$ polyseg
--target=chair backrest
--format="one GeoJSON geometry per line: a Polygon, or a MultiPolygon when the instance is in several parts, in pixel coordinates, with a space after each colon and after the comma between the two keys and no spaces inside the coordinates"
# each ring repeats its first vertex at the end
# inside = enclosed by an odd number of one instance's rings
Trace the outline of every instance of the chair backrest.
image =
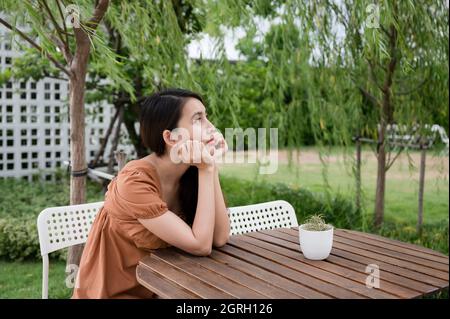
{"type": "MultiPolygon", "coordinates": [[[[85,243],[87,239],[91,226],[97,213],[103,205],[103,201],[99,202],[69,206],[51,207],[43,210],[39,215],[37,220],[41,255],[44,255],[74,245],[85,243]]],[[[243,206],[229,207],[228,211],[230,219],[230,235],[241,234],[253,231],[283,227],[297,227],[298,223],[296,218],[295,211],[291,204],[283,200],[278,200],[269,202],[243,206]]]]}
{"type": "Polygon", "coordinates": [[[103,206],[104,201],[92,203],[68,206],[52,207],[45,209],[39,214],[37,221],[41,255],[45,255],[55,251],[61,249],[74,245],[85,243],[92,224],[98,211],[103,206]]]}
{"type": "Polygon", "coordinates": [[[283,200],[274,201],[250,205],[233,207],[229,207],[228,210],[230,221],[230,234],[232,235],[267,229],[271,229],[285,227],[297,227],[298,224],[294,209],[291,204],[283,200]]]}

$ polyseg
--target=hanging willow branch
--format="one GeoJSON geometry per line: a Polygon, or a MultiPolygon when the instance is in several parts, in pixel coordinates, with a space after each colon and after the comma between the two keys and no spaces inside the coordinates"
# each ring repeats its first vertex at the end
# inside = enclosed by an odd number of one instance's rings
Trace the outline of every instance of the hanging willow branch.
{"type": "Polygon", "coordinates": [[[70,76],[71,72],[63,65],[52,55],[50,54],[46,51],[23,32],[10,24],[6,21],[0,17],[0,23],[10,30],[17,33],[21,38],[27,42],[33,47],[37,49],[41,54],[45,56],[59,69],[67,75],[70,76]]]}

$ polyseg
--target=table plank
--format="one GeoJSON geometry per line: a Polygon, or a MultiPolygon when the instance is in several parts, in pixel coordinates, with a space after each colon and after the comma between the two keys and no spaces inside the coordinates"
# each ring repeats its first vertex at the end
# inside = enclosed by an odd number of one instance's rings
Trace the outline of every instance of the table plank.
{"type": "MultiPolygon", "coordinates": [[[[351,251],[342,250],[335,246],[339,246],[340,245],[333,245],[333,248],[331,254],[362,263],[365,263],[366,265],[375,263],[379,265],[382,269],[386,271],[390,271],[394,273],[413,280],[418,281],[418,284],[423,284],[425,290],[430,289],[427,287],[439,288],[447,283],[444,281],[425,274],[414,272],[416,271],[394,265],[378,260],[373,259],[373,258],[357,254],[351,251]]],[[[270,233],[271,236],[274,236],[297,243],[299,242],[298,235],[289,234],[280,229],[281,230],[276,230],[270,233]]]]}
{"type": "Polygon", "coordinates": [[[186,263],[195,267],[201,267],[215,272],[238,285],[242,285],[244,287],[238,287],[237,298],[240,295],[244,294],[243,298],[253,298],[252,294],[247,294],[249,289],[260,293],[254,298],[262,298],[294,299],[303,298],[302,296],[288,291],[272,285],[260,279],[251,276],[241,271],[231,268],[226,264],[217,261],[211,258],[192,258],[187,253],[177,250],[171,250],[163,249],[154,253],[155,256],[174,263],[180,266],[186,265],[186,263]]]}
{"type": "MultiPolygon", "coordinates": [[[[235,281],[232,281],[223,276],[198,265],[198,263],[192,262],[193,258],[184,258],[178,254],[176,250],[172,249],[168,252],[163,249],[157,251],[152,255],[155,257],[175,268],[185,272],[192,276],[194,276],[200,281],[202,281],[217,289],[225,292],[236,298],[243,299],[263,299],[268,297],[235,281]]],[[[202,259],[200,256],[194,259],[202,259]]]]}
{"type": "MultiPolygon", "coordinates": [[[[353,265],[342,266],[341,264],[331,262],[334,256],[330,256],[325,262],[309,261],[301,254],[299,254],[299,244],[284,242],[272,237],[259,233],[250,233],[244,240],[263,248],[306,263],[312,266],[337,274],[364,284],[368,275],[365,271],[365,266],[361,265],[355,269],[353,265]]],[[[395,284],[388,281],[383,277],[379,289],[397,297],[406,298],[415,298],[421,295],[421,293],[395,284]]]]}
{"type": "Polygon", "coordinates": [[[187,290],[203,298],[230,299],[236,299],[230,294],[219,290],[214,287],[195,277],[174,267],[169,267],[168,264],[158,259],[154,258],[150,255],[143,258],[141,264],[146,266],[151,269],[155,272],[173,282],[177,284],[187,290]]]}
{"type": "Polygon", "coordinates": [[[328,299],[331,297],[301,284],[295,281],[293,281],[274,273],[242,260],[214,249],[210,256],[210,258],[225,264],[231,268],[242,272],[260,279],[273,285],[284,289],[305,298],[328,299]]]}
{"type": "MultiPolygon", "coordinates": [[[[362,248],[355,246],[337,240],[333,242],[333,246],[349,251],[358,253],[358,254],[374,258],[374,259],[383,261],[400,266],[406,268],[410,269],[416,272],[420,272],[442,280],[441,282],[445,282],[449,280],[448,271],[447,273],[433,269],[427,267],[416,263],[401,259],[396,258],[388,255],[375,252],[362,248]]],[[[279,230],[292,234],[290,235],[298,236],[298,231],[293,229],[281,229],[279,230]]]]}
{"type": "MultiPolygon", "coordinates": [[[[383,279],[402,286],[422,294],[428,294],[436,291],[437,287],[420,282],[398,274],[402,269],[393,267],[383,267],[383,279]]],[[[366,267],[374,261],[362,258],[357,255],[351,256],[334,248],[333,249],[330,255],[327,259],[327,261],[365,272],[366,267]]],[[[269,241],[291,249],[299,249],[298,239],[284,233],[270,232],[264,231],[248,235],[250,236],[264,239],[266,237],[269,241]]],[[[414,279],[414,275],[410,276],[414,279]]]]}
{"type": "Polygon", "coordinates": [[[335,232],[338,236],[343,237],[354,240],[374,246],[392,250],[400,252],[416,257],[424,258],[427,260],[434,261],[446,265],[444,270],[448,269],[449,261],[449,257],[444,255],[440,256],[419,250],[414,249],[411,247],[406,246],[406,247],[391,243],[386,240],[382,241],[368,237],[361,233],[350,233],[345,230],[340,229],[336,229],[335,232]]]}
{"type": "Polygon", "coordinates": [[[335,285],[328,283],[316,278],[294,270],[290,268],[268,259],[266,259],[255,254],[249,254],[248,251],[240,249],[228,244],[217,249],[227,254],[248,262],[259,267],[280,275],[288,279],[295,281],[313,289],[331,296],[335,298],[359,299],[363,299],[364,296],[335,285]]]}
{"type": "Polygon", "coordinates": [[[139,264],[136,269],[136,273],[138,282],[145,287],[156,294],[161,298],[189,299],[198,299],[198,296],[181,287],[176,284],[169,281],[165,278],[159,275],[145,265],[139,264]]]}
{"type": "Polygon", "coordinates": [[[419,257],[414,256],[402,253],[397,251],[391,250],[386,247],[382,248],[351,239],[343,237],[342,238],[338,232],[334,238],[335,241],[351,245],[352,246],[364,249],[384,255],[396,258],[401,260],[410,261],[422,266],[433,269],[432,271],[437,270],[444,278],[448,279],[448,272],[446,275],[445,271],[448,269],[448,265],[438,262],[433,261],[419,257]]]}
{"type": "Polygon", "coordinates": [[[375,241],[381,242],[385,244],[413,250],[419,252],[423,252],[429,255],[432,255],[446,259],[446,263],[449,264],[448,256],[440,252],[431,249],[426,247],[420,246],[410,243],[400,241],[395,239],[387,238],[374,234],[361,232],[345,229],[339,229],[339,231],[345,233],[350,234],[354,236],[362,237],[366,239],[371,239],[375,241]]]}
{"type": "Polygon", "coordinates": [[[337,275],[331,272],[325,271],[319,268],[312,266],[304,260],[293,260],[274,251],[267,251],[267,245],[263,248],[248,243],[238,236],[234,236],[229,241],[230,244],[238,247],[258,255],[263,256],[268,259],[277,262],[282,265],[311,276],[315,277],[321,281],[330,283],[347,290],[358,294],[364,297],[373,298],[385,298],[390,299],[398,297],[381,291],[377,289],[372,289],[367,287],[364,282],[359,282],[345,278],[343,274],[337,275]]]}
{"type": "MultiPolygon", "coordinates": [[[[414,263],[410,263],[399,260],[386,256],[381,255],[355,247],[347,245],[337,242],[333,243],[333,250],[336,248],[352,254],[350,255],[356,255],[368,257],[372,260],[371,264],[372,263],[378,264],[381,268],[381,265],[394,265],[404,269],[410,270],[413,277],[419,278],[425,282],[433,285],[437,287],[442,287],[446,285],[448,286],[448,281],[435,276],[433,271],[430,271],[424,267],[420,267],[414,263]]],[[[296,230],[290,229],[281,229],[281,228],[275,231],[278,231],[288,233],[298,241],[298,235],[296,230]]]]}

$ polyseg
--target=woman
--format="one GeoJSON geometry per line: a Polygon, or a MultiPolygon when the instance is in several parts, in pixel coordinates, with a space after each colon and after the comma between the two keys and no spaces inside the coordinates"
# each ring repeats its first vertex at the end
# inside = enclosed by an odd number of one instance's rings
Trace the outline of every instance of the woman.
{"type": "Polygon", "coordinates": [[[227,145],[223,137],[208,120],[202,98],[197,94],[183,89],[172,89],[159,92],[146,99],[141,109],[140,130],[143,144],[153,152],[142,159],[130,161],[109,184],[104,205],[97,215],[89,235],[81,260],[74,292],[72,298],[151,298],[155,295],[139,284],[136,279],[136,267],[140,259],[151,250],[174,246],[194,255],[203,256],[209,255],[213,246],[222,246],[227,242],[229,234],[229,220],[219,180],[215,159],[227,151],[227,145]]]}

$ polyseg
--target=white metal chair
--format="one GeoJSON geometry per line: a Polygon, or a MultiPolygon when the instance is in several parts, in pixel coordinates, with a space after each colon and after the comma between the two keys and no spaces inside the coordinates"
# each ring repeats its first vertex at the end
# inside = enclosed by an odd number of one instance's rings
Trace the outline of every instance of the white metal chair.
{"type": "Polygon", "coordinates": [[[277,200],[268,202],[250,205],[234,207],[229,207],[228,210],[230,221],[230,235],[241,234],[254,231],[284,227],[297,227],[298,223],[293,206],[289,203],[283,200],[277,200]]]}
{"type": "MultiPolygon", "coordinates": [[[[48,289],[49,253],[74,245],[85,243],[92,224],[99,209],[103,206],[104,201],[93,203],[46,208],[38,216],[37,223],[40,247],[43,263],[42,298],[47,300],[48,296],[48,289]]],[[[298,225],[294,209],[287,201],[280,200],[256,204],[234,207],[229,207],[228,211],[230,219],[230,233],[231,235],[266,229],[271,229],[279,227],[294,227],[298,225]]]]}
{"type": "Polygon", "coordinates": [[[40,247],[43,263],[42,298],[47,300],[48,296],[48,289],[49,253],[74,245],[85,243],[87,239],[89,231],[97,213],[104,203],[103,201],[100,202],[67,206],[53,207],[44,209],[39,215],[37,219],[37,224],[40,247]]]}

